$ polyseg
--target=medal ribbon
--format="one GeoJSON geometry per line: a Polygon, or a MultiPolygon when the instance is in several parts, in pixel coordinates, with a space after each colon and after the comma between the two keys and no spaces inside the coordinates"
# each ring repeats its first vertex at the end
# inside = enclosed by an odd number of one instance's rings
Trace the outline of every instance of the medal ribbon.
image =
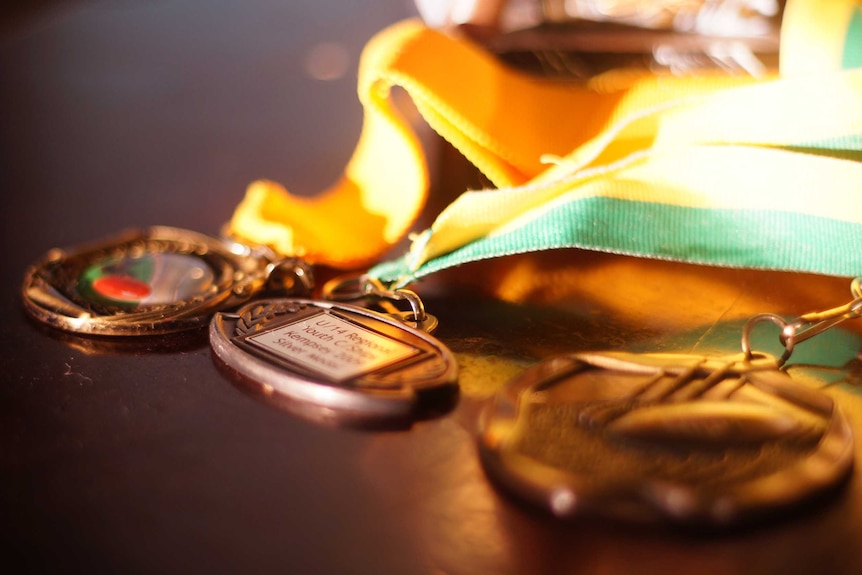
{"type": "Polygon", "coordinates": [[[315,262],[350,268],[374,261],[408,231],[425,200],[427,177],[422,147],[391,101],[392,86],[404,88],[427,123],[465,155],[498,188],[465,193],[441,213],[429,229],[417,235],[405,257],[373,267],[369,275],[399,287],[435,271],[476,260],[536,250],[571,247],[713,265],[801,271],[846,276],[862,273],[862,69],[849,69],[862,64],[862,11],[855,1],[790,0],[782,27],[781,76],[759,79],[713,74],[679,77],[617,71],[578,84],[551,81],[513,71],[470,42],[450,37],[410,20],[383,31],[366,46],[359,70],[359,95],[366,111],[362,135],[340,183],[315,199],[295,198],[270,181],[253,183],[230,224],[233,234],[315,262]]]}

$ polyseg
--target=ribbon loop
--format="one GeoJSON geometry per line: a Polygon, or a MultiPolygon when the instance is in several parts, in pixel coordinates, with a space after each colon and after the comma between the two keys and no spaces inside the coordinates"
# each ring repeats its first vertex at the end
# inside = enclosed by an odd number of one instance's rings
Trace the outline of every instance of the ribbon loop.
{"type": "Polygon", "coordinates": [[[362,266],[376,260],[406,234],[424,203],[428,184],[423,152],[408,123],[397,112],[390,96],[393,86],[404,88],[427,123],[489,177],[496,189],[468,191],[441,213],[430,228],[417,235],[404,258],[374,266],[369,275],[399,288],[434,271],[476,260],[535,250],[572,247],[711,265],[804,271],[855,277],[862,269],[862,69],[847,69],[862,62],[862,9],[854,0],[830,1],[824,17],[810,18],[815,0],[790,0],[782,27],[781,75],[759,78],[706,73],[690,77],[612,72],[582,83],[550,81],[511,70],[479,47],[409,20],[383,31],[367,45],[359,69],[359,95],[366,111],[362,136],[339,184],[315,199],[294,198],[272,183],[254,183],[231,223],[231,232],[249,241],[273,245],[279,252],[338,267],[362,266]]]}

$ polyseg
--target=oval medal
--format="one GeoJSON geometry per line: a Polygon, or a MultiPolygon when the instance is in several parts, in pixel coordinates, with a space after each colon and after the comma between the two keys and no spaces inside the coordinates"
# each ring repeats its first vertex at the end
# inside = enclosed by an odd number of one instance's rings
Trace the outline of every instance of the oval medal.
{"type": "Polygon", "coordinates": [[[854,446],[852,430],[830,396],[793,381],[772,358],[760,355],[748,360],[738,356],[722,358],[659,354],[585,353],[558,357],[541,363],[510,383],[484,414],[479,451],[490,475],[516,494],[562,518],[593,514],[638,521],[660,521],[723,526],[759,517],[799,504],[839,484],[852,471],[854,446]]]}
{"type": "Polygon", "coordinates": [[[427,333],[411,327],[390,316],[354,306],[332,302],[295,299],[271,299],[246,304],[235,313],[217,313],[210,325],[210,343],[217,357],[237,379],[287,410],[312,419],[352,425],[400,425],[451,406],[457,394],[457,365],[453,355],[445,346],[427,333]]]}

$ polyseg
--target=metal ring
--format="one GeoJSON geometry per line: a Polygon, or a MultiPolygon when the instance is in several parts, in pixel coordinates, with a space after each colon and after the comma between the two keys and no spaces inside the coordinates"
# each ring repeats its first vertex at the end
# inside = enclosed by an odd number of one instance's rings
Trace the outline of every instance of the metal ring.
{"type": "Polygon", "coordinates": [[[795,334],[797,329],[794,325],[789,323],[782,317],[772,313],[763,313],[754,316],[747,321],[742,330],[741,347],[747,361],[752,359],[753,355],[750,338],[752,330],[757,323],[768,322],[777,326],[782,330],[779,339],[784,348],[784,352],[778,361],[779,368],[788,360],[792,353],[795,345],[795,334]]]}
{"type": "Polygon", "coordinates": [[[388,293],[393,299],[400,300],[406,300],[410,305],[413,315],[413,319],[417,324],[421,324],[426,318],[426,314],[423,302],[419,296],[413,291],[405,289],[399,289],[388,293]]]}
{"type": "Polygon", "coordinates": [[[272,287],[287,288],[288,293],[295,295],[305,295],[311,293],[314,287],[314,279],[313,272],[310,266],[300,258],[288,257],[268,263],[264,271],[264,276],[269,284],[274,284],[273,279],[278,280],[279,283],[272,287]],[[278,274],[287,273],[290,280],[289,284],[278,278],[278,274]]]}
{"type": "Polygon", "coordinates": [[[426,313],[422,300],[415,292],[405,289],[390,290],[378,279],[365,275],[335,278],[329,281],[323,286],[322,294],[325,299],[333,301],[354,301],[366,298],[378,298],[378,306],[387,301],[407,301],[411,308],[411,312],[401,312],[392,306],[390,313],[406,323],[414,324],[417,326],[430,325],[431,316],[426,313]]]}
{"type": "Polygon", "coordinates": [[[364,276],[358,275],[352,275],[350,276],[342,276],[334,278],[326,282],[322,289],[322,296],[325,300],[334,301],[352,301],[360,299],[367,295],[365,288],[366,282],[364,276]]]}

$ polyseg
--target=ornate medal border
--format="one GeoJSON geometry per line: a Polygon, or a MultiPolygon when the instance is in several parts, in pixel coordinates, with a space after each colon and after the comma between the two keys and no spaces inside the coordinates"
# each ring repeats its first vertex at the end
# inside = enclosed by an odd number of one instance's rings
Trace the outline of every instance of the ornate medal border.
{"type": "MultiPolygon", "coordinates": [[[[698,490],[696,486],[681,489],[658,481],[645,480],[639,501],[630,500],[615,502],[604,499],[589,486],[588,478],[546,464],[508,448],[509,438],[516,432],[523,399],[532,391],[541,392],[588,369],[615,369],[629,373],[654,374],[666,360],[681,357],[670,354],[635,354],[609,352],[573,354],[552,358],[530,369],[508,384],[483,414],[479,432],[479,454],[484,466],[494,480],[515,494],[561,518],[572,518],[586,514],[640,522],[664,521],[719,526],[743,522],[791,507],[836,486],[852,472],[854,461],[854,437],[849,423],[832,398],[827,395],[788,380],[787,385],[772,381],[766,384],[777,396],[797,402],[828,419],[829,423],[815,451],[782,470],[738,484],[719,496],[698,490]],[[695,497],[699,503],[694,509],[681,514],[672,502],[678,496],[695,497]]],[[[773,359],[763,355],[761,359],[774,365],[773,359]]]]}
{"type": "Polygon", "coordinates": [[[48,325],[65,331],[88,335],[123,336],[156,335],[193,329],[205,325],[216,310],[240,303],[248,298],[260,282],[252,270],[258,263],[233,254],[217,239],[184,229],[162,226],[155,226],[139,230],[131,230],[101,242],[69,249],[52,249],[26,271],[22,291],[25,310],[36,319],[48,325]],[[189,255],[202,259],[214,272],[214,284],[206,294],[168,304],[143,306],[131,311],[119,307],[88,302],[76,295],[76,284],[82,270],[94,263],[105,259],[158,253],[189,255]]]}

